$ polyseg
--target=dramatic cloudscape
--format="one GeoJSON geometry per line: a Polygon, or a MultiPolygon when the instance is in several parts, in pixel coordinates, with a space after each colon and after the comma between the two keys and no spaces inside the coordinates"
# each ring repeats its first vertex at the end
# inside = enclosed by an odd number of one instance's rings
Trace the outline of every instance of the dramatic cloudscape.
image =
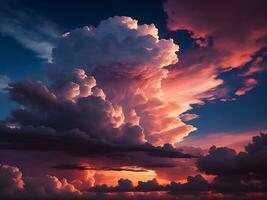
{"type": "Polygon", "coordinates": [[[7,0],[2,2],[0,11],[0,198],[9,200],[82,199],[103,200],[108,199],[125,200],[150,199],[175,200],[248,199],[263,200],[267,198],[267,105],[267,32],[266,11],[267,2],[263,0],[239,0],[199,1],[173,0],[121,1],[117,0],[105,1],[59,1],[7,0]]]}

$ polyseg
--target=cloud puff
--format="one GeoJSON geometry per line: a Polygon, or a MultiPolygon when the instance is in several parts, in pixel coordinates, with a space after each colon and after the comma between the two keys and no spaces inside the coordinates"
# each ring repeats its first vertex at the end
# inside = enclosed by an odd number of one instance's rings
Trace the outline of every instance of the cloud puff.
{"type": "MultiPolygon", "coordinates": [[[[254,75],[262,72],[266,70],[266,61],[264,61],[264,56],[258,56],[251,64],[249,68],[245,71],[240,74],[241,76],[246,77],[254,75]]],[[[266,55],[266,51],[264,54],[266,55]]]]}
{"type": "Polygon", "coordinates": [[[132,184],[131,180],[125,179],[122,179],[118,180],[118,185],[114,187],[110,187],[104,184],[105,185],[98,185],[92,188],[91,189],[91,190],[99,193],[114,192],[131,192],[133,191],[144,192],[159,191],[164,190],[164,187],[160,185],[156,179],[154,179],[146,181],[139,181],[136,187],[134,187],[133,182],[132,184]]]}
{"type": "Polygon", "coordinates": [[[258,86],[258,82],[257,80],[253,78],[248,78],[250,79],[246,79],[244,85],[246,85],[242,88],[238,89],[235,93],[235,95],[240,96],[244,95],[249,91],[253,89],[257,84],[258,86]]]}
{"type": "Polygon", "coordinates": [[[208,173],[214,174],[218,174],[220,175],[222,170],[225,174],[229,173],[238,173],[240,169],[237,165],[237,161],[236,158],[237,154],[235,150],[225,147],[216,148],[215,146],[214,146],[209,149],[209,154],[197,160],[197,165],[200,170],[203,170],[208,173]]]}
{"type": "Polygon", "coordinates": [[[258,73],[259,73],[265,70],[263,67],[255,65],[251,66],[248,70],[241,74],[241,75],[247,77],[245,76],[250,76],[255,74],[258,73]]]}
{"type": "Polygon", "coordinates": [[[208,154],[199,158],[196,163],[198,168],[202,171],[209,174],[217,175],[217,176],[213,183],[216,190],[227,190],[231,192],[235,192],[244,190],[255,191],[259,191],[267,187],[266,180],[266,167],[265,161],[267,152],[266,151],[267,139],[267,134],[260,134],[262,135],[253,137],[252,142],[248,144],[245,148],[245,152],[236,153],[235,150],[226,147],[216,148],[215,146],[211,147],[208,154]],[[258,184],[256,184],[252,181],[258,181],[258,184]],[[235,187],[231,186],[235,185],[235,187]]]}
{"type": "Polygon", "coordinates": [[[207,180],[205,180],[201,175],[198,175],[194,176],[188,176],[187,178],[187,182],[182,184],[180,183],[173,182],[168,186],[167,187],[170,191],[175,193],[176,192],[182,191],[185,192],[201,192],[210,190],[210,188],[207,180]]]}
{"type": "Polygon", "coordinates": [[[66,179],[59,180],[57,177],[49,175],[45,175],[47,176],[39,177],[33,177],[35,178],[29,177],[25,178],[25,190],[26,196],[32,196],[44,198],[48,198],[63,197],[63,198],[81,195],[81,192],[75,188],[75,186],[67,181],[66,179]]]}
{"type": "Polygon", "coordinates": [[[71,69],[76,66],[83,66],[87,73],[93,72],[95,68],[108,66],[112,70],[116,70],[116,67],[128,66],[129,71],[126,75],[131,75],[131,77],[136,77],[138,72],[149,72],[149,70],[155,71],[167,65],[177,62],[177,57],[175,53],[178,49],[178,46],[173,43],[173,40],[158,39],[158,31],[154,24],[148,25],[138,25],[138,21],[128,17],[121,17],[115,16],[102,21],[97,27],[87,27],[75,29],[68,33],[59,40],[56,47],[53,50],[53,62],[48,67],[52,70],[52,74],[66,70],[71,69]]]}
{"type": "Polygon", "coordinates": [[[104,184],[102,185],[98,185],[94,187],[90,188],[91,191],[104,193],[107,192],[127,192],[132,191],[134,190],[134,186],[131,180],[125,179],[119,179],[118,182],[117,186],[113,187],[110,187],[104,184]]]}
{"type": "Polygon", "coordinates": [[[19,192],[23,189],[24,183],[24,182],[22,179],[22,174],[20,170],[16,167],[5,165],[0,164],[0,197],[2,196],[6,196],[12,195],[19,192]]]}
{"type": "Polygon", "coordinates": [[[63,197],[63,198],[76,196],[81,195],[81,192],[74,187],[75,186],[71,184],[65,179],[59,180],[57,177],[48,175],[40,177],[23,177],[21,172],[19,168],[7,165],[0,164],[0,183],[1,187],[0,192],[0,197],[7,199],[15,199],[34,198],[32,197],[39,198],[48,198],[63,197]]]}

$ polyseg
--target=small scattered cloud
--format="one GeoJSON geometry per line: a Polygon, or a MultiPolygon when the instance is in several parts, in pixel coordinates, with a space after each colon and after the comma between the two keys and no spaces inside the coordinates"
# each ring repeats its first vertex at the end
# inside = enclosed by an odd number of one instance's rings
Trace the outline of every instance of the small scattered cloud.
{"type": "Polygon", "coordinates": [[[235,95],[240,96],[244,95],[248,92],[252,90],[252,89],[258,85],[258,81],[257,80],[253,78],[248,78],[250,79],[246,79],[244,83],[244,87],[243,87],[239,89],[235,92],[235,95]]]}
{"type": "Polygon", "coordinates": [[[195,114],[187,113],[183,113],[185,114],[181,114],[180,116],[182,120],[186,122],[189,121],[199,118],[199,115],[195,114]]]}
{"type": "Polygon", "coordinates": [[[241,76],[246,77],[251,76],[255,74],[258,74],[266,70],[267,64],[265,60],[264,62],[264,56],[260,56],[258,57],[251,63],[249,68],[247,70],[240,74],[241,76]]]}

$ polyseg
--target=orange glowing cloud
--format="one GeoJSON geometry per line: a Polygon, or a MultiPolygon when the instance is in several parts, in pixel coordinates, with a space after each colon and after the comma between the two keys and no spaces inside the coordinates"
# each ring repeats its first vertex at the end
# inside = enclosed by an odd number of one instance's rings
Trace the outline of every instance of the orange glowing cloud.
{"type": "Polygon", "coordinates": [[[265,6],[264,1],[258,0],[252,2],[239,0],[234,2],[230,1],[223,1],[217,2],[209,0],[204,3],[197,1],[181,1],[169,0],[164,4],[164,8],[168,15],[168,25],[169,29],[174,31],[181,30],[187,30],[192,33],[192,37],[196,40],[197,44],[203,47],[210,46],[212,41],[212,49],[218,52],[221,58],[221,66],[225,69],[239,67],[252,60],[252,55],[266,46],[264,39],[267,35],[267,31],[265,19],[266,15],[264,8],[265,6]]]}
{"type": "Polygon", "coordinates": [[[105,171],[97,170],[94,175],[95,183],[97,185],[105,184],[110,186],[114,186],[117,185],[118,180],[122,178],[123,179],[128,179],[132,181],[134,185],[137,185],[138,181],[146,181],[151,180],[157,177],[157,174],[152,170],[148,170],[144,172],[138,172],[120,171],[105,171]]]}
{"type": "MultiPolygon", "coordinates": [[[[168,70],[166,66],[178,63],[177,53],[180,47],[175,43],[173,39],[161,39],[158,34],[158,30],[154,24],[149,24],[139,25],[137,20],[130,17],[120,16],[115,16],[102,21],[97,27],[85,27],[73,30],[61,37],[60,41],[52,53],[53,61],[46,65],[49,79],[54,83],[56,93],[62,94],[65,99],[69,99],[75,102],[80,98],[90,95],[99,96],[111,102],[114,106],[115,112],[114,117],[118,118],[117,126],[128,124],[139,126],[142,131],[142,142],[148,142],[155,145],[162,145],[165,143],[175,143],[195,129],[196,128],[183,122],[179,119],[179,115],[187,110],[191,102],[187,102],[183,105],[184,100],[177,98],[169,98],[163,86],[163,81],[168,75],[168,70]],[[62,76],[62,70],[66,75],[74,70],[71,80],[58,80],[58,76],[62,76]],[[96,85],[102,89],[101,93],[92,87],[96,85]],[[116,39],[110,41],[110,35],[113,35],[116,39]],[[78,65],[82,69],[76,69],[78,65]]],[[[170,89],[172,86],[168,84],[167,88],[170,89]]],[[[194,94],[189,94],[190,98],[194,94]]]]}
{"type": "Polygon", "coordinates": [[[264,55],[265,57],[266,53],[263,53],[263,56],[258,56],[251,64],[251,65],[248,70],[247,70],[239,75],[241,75],[241,76],[245,77],[260,73],[266,70],[266,61],[265,63],[263,57],[264,55]]]}
{"type": "MultiPolygon", "coordinates": [[[[251,66],[247,72],[244,72],[243,76],[247,76],[264,71],[263,67],[258,65],[262,61],[260,56],[254,60],[253,56],[266,46],[265,40],[267,33],[266,23],[264,19],[266,18],[265,6],[263,1],[257,0],[252,2],[239,0],[234,2],[234,6],[228,6],[233,4],[232,2],[228,1],[217,2],[209,0],[204,4],[198,1],[189,1],[169,0],[163,5],[168,17],[167,27],[172,31],[188,30],[194,40],[194,49],[185,52],[178,63],[168,68],[169,72],[167,78],[163,80],[162,86],[165,98],[174,100],[180,104],[185,110],[190,109],[190,104],[201,104],[203,99],[214,99],[218,98],[226,101],[229,99],[227,89],[223,86],[224,81],[218,78],[221,73],[236,68],[240,68],[247,64],[251,66]],[[255,12],[247,12],[252,9],[255,12]],[[238,12],[238,17],[235,16],[238,12]]],[[[255,86],[255,81],[248,80],[245,88],[237,92],[237,95],[243,95],[255,86]]]]}
{"type": "Polygon", "coordinates": [[[249,76],[254,74],[259,73],[265,70],[260,66],[256,66],[258,65],[254,66],[251,66],[246,72],[241,75],[244,76],[249,76]]]}
{"type": "Polygon", "coordinates": [[[163,98],[166,99],[177,102],[180,106],[182,111],[180,114],[187,111],[187,110],[191,109],[191,104],[203,104],[203,100],[205,99],[220,98],[226,96],[227,92],[226,90],[218,92],[219,91],[218,87],[223,84],[223,80],[218,78],[218,70],[216,66],[220,62],[217,58],[217,54],[209,49],[197,49],[192,51],[185,54],[179,61],[179,62],[168,69],[169,70],[167,78],[163,79],[162,85],[163,91],[163,98]]]}

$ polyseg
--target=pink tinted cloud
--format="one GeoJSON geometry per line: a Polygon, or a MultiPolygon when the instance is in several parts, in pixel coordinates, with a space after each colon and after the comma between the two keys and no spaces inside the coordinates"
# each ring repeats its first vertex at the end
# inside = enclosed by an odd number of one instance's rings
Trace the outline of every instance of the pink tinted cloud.
{"type": "Polygon", "coordinates": [[[256,65],[252,66],[246,71],[246,72],[241,75],[244,76],[250,76],[256,73],[259,73],[265,70],[260,66],[256,66],[258,65],[254,66],[256,65]]]}
{"type": "Polygon", "coordinates": [[[185,113],[181,115],[180,116],[183,121],[189,121],[199,118],[199,116],[195,114],[185,113]]]}
{"type": "Polygon", "coordinates": [[[260,132],[266,132],[266,130],[251,130],[253,131],[241,132],[231,132],[215,133],[196,136],[198,135],[186,137],[180,142],[175,145],[178,147],[189,146],[200,147],[203,149],[208,149],[213,145],[220,147],[227,147],[235,149],[236,151],[240,151],[244,150],[244,146],[250,141],[253,136],[259,135],[260,132]]]}
{"type": "MultiPolygon", "coordinates": [[[[64,97],[74,101],[81,96],[81,89],[85,87],[89,87],[86,79],[75,77],[68,81],[59,78],[64,70],[66,74],[79,66],[87,75],[93,75],[102,92],[98,90],[94,89],[95,95],[101,96],[105,95],[106,100],[110,101],[112,104],[120,106],[123,112],[124,119],[124,123],[129,123],[141,126],[146,140],[151,143],[159,145],[166,143],[174,143],[190,133],[196,128],[183,122],[177,117],[188,109],[189,102],[185,102],[186,106],[182,105],[184,100],[175,98],[168,98],[164,91],[166,88],[162,86],[162,82],[168,75],[168,70],[164,67],[178,62],[177,52],[179,48],[172,39],[161,39],[158,34],[158,30],[154,24],[148,24],[140,25],[137,20],[130,17],[120,16],[115,16],[102,21],[97,27],[86,27],[73,30],[68,33],[63,35],[52,53],[53,61],[47,64],[46,68],[48,76],[54,83],[55,92],[61,90],[60,94],[64,97]]],[[[82,90],[90,92],[90,88],[86,88],[82,90]]]]}
{"type": "MultiPolygon", "coordinates": [[[[197,49],[187,52],[184,56],[180,58],[179,62],[168,69],[169,70],[167,78],[163,79],[162,85],[163,89],[163,97],[177,102],[185,110],[191,109],[191,104],[202,104],[204,99],[218,98],[218,93],[214,92],[218,89],[218,87],[222,85],[224,81],[218,78],[219,68],[218,70],[217,65],[220,61],[216,53],[209,48],[202,49],[197,49]]],[[[225,96],[225,92],[220,92],[220,97],[225,96]]]]}
{"type": "Polygon", "coordinates": [[[260,73],[266,70],[266,61],[265,63],[263,57],[260,56],[256,58],[255,61],[252,62],[251,65],[248,70],[247,70],[240,74],[241,76],[245,77],[260,73]]]}
{"type": "MultiPolygon", "coordinates": [[[[235,68],[239,68],[252,61],[252,57],[263,48],[267,46],[266,41],[267,31],[266,20],[265,4],[264,0],[248,1],[239,0],[234,2],[228,0],[219,2],[210,0],[204,2],[194,1],[182,1],[168,0],[164,5],[164,9],[168,16],[167,26],[172,31],[186,30],[191,33],[192,37],[195,41],[196,46],[193,50],[185,52],[184,56],[180,58],[180,61],[169,69],[168,77],[163,80],[164,93],[167,99],[175,99],[186,102],[184,106],[190,106],[190,103],[202,103],[201,98],[205,94],[210,97],[204,96],[204,99],[229,99],[227,92],[217,97],[213,92],[224,87],[223,82],[218,76],[225,71],[235,68]]],[[[257,66],[253,66],[256,62],[251,62],[251,68],[243,74],[246,76],[263,71],[257,66]]]]}
{"type": "Polygon", "coordinates": [[[0,182],[1,186],[0,191],[0,196],[6,199],[13,198],[17,198],[19,197],[14,195],[19,195],[20,199],[27,198],[33,198],[31,197],[40,198],[49,198],[53,197],[62,198],[78,196],[82,194],[79,190],[75,188],[75,186],[70,183],[64,178],[60,180],[56,176],[47,175],[39,177],[24,177],[22,171],[18,168],[13,166],[0,164],[0,182]]]}
{"type": "Polygon", "coordinates": [[[265,0],[247,1],[240,0],[233,2],[228,0],[217,2],[211,0],[205,1],[205,3],[197,1],[179,1],[169,0],[164,4],[164,8],[168,15],[168,25],[169,29],[175,31],[184,29],[189,31],[192,33],[192,37],[196,39],[202,46],[206,46],[209,39],[212,39],[212,48],[217,51],[222,59],[221,65],[224,69],[239,67],[251,60],[251,56],[266,46],[265,38],[267,34],[265,4],[265,0]],[[205,41],[204,44],[200,41],[205,41]]]}
{"type": "Polygon", "coordinates": [[[0,184],[1,186],[0,191],[0,195],[4,195],[8,196],[21,191],[22,190],[24,186],[24,182],[22,179],[22,174],[19,168],[7,165],[4,165],[0,164],[0,184]]]}
{"type": "Polygon", "coordinates": [[[235,92],[235,95],[240,96],[244,95],[248,92],[252,90],[257,84],[258,86],[258,82],[257,80],[253,78],[248,78],[250,79],[246,79],[244,83],[244,87],[243,87],[239,89],[235,92]]]}

